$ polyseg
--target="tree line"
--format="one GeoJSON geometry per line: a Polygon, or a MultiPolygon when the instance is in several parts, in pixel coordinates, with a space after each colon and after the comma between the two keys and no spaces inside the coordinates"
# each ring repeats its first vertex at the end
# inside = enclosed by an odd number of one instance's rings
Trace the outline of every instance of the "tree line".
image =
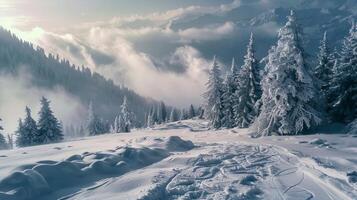
{"type": "Polygon", "coordinates": [[[146,127],[153,127],[154,125],[167,123],[168,122],[174,122],[184,120],[193,119],[194,117],[203,118],[204,109],[202,107],[198,107],[197,110],[192,104],[187,108],[189,109],[178,109],[174,107],[167,107],[164,102],[160,102],[159,104],[155,105],[152,106],[149,111],[145,114],[146,118],[145,125],[146,123],[146,127]]]}
{"type": "Polygon", "coordinates": [[[277,43],[269,50],[268,55],[259,62],[255,56],[255,47],[253,33],[251,35],[242,67],[238,68],[233,60],[231,69],[225,78],[222,78],[222,71],[215,57],[209,73],[209,79],[207,85],[207,90],[204,96],[206,100],[206,116],[209,120],[212,128],[230,128],[234,127],[245,128],[251,127],[256,132],[256,136],[273,135],[284,135],[301,134],[322,124],[328,122],[350,123],[357,118],[357,28],[354,22],[348,36],[345,37],[341,50],[330,51],[326,32],[323,36],[317,57],[318,61],[317,67],[311,67],[308,63],[306,54],[303,47],[303,30],[297,22],[294,12],[292,10],[286,25],[279,30],[277,43]],[[260,65],[264,65],[264,70],[260,69],[260,65]]]}

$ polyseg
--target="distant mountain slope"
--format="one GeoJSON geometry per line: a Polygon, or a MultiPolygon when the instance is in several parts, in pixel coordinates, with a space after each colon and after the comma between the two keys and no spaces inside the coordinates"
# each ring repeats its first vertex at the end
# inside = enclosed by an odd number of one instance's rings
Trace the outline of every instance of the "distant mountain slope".
{"type": "Polygon", "coordinates": [[[38,87],[50,89],[57,87],[63,87],[66,91],[80,99],[82,103],[86,106],[92,101],[97,113],[106,120],[112,121],[119,112],[120,106],[123,101],[124,96],[127,96],[130,107],[136,115],[139,121],[138,126],[144,122],[144,112],[148,110],[156,101],[149,99],[140,96],[134,92],[124,87],[120,87],[114,84],[113,81],[106,79],[98,73],[92,72],[87,68],[74,66],[67,61],[52,55],[53,54],[46,55],[44,50],[39,47],[35,48],[32,44],[21,40],[10,32],[0,27],[0,73],[12,75],[17,75],[23,70],[31,75],[31,80],[32,84],[38,87]]]}

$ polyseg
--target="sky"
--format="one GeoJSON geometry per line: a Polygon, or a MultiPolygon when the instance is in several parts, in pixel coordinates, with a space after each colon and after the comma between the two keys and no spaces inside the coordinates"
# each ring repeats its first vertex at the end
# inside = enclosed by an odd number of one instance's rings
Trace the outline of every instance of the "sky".
{"type": "Polygon", "coordinates": [[[114,17],[126,17],[134,15],[143,15],[155,12],[159,12],[169,10],[195,5],[206,6],[215,6],[225,3],[230,2],[230,0],[181,0],[179,1],[169,0],[95,0],[14,0],[0,0],[0,19],[13,26],[24,28],[30,28],[37,26],[53,31],[77,25],[83,23],[96,21],[109,20],[114,17]]]}

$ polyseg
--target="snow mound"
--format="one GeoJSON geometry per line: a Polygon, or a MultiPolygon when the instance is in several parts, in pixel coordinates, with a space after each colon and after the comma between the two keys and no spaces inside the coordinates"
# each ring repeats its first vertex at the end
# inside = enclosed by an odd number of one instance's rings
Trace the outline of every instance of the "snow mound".
{"type": "Polygon", "coordinates": [[[356,134],[357,136],[357,119],[355,120],[348,125],[347,130],[348,128],[348,133],[351,134],[356,134]]]}
{"type": "Polygon", "coordinates": [[[16,199],[18,200],[27,199],[33,199],[39,196],[42,196],[50,192],[76,185],[76,186],[90,183],[104,178],[123,174],[132,170],[144,167],[159,161],[169,156],[169,153],[164,149],[139,148],[126,147],[110,152],[102,152],[90,153],[86,152],[81,155],[72,155],[64,161],[57,162],[53,161],[38,162],[32,166],[32,165],[25,166],[23,171],[17,171],[11,174],[0,181],[0,200],[16,199]]]}
{"type": "Polygon", "coordinates": [[[357,171],[352,171],[354,172],[347,173],[348,181],[351,183],[357,183],[357,171]]]}
{"type": "Polygon", "coordinates": [[[187,151],[193,149],[195,147],[193,143],[190,141],[182,140],[180,137],[176,136],[170,136],[165,142],[166,148],[170,151],[187,151]]]}
{"type": "Polygon", "coordinates": [[[322,147],[331,148],[331,146],[327,141],[320,138],[316,138],[312,140],[309,142],[309,144],[319,146],[317,147],[322,147]]]}

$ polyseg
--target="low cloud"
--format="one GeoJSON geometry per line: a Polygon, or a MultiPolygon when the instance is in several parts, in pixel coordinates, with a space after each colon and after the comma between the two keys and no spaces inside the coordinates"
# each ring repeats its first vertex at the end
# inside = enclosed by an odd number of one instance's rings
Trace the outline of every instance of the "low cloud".
{"type": "Polygon", "coordinates": [[[186,41],[199,41],[212,40],[216,40],[221,39],[230,35],[233,34],[236,28],[235,24],[232,22],[227,22],[219,26],[211,26],[203,28],[190,28],[183,30],[179,30],[178,33],[181,38],[181,40],[186,41]]]}
{"type": "Polygon", "coordinates": [[[0,116],[3,120],[3,126],[6,133],[14,133],[18,127],[18,118],[24,118],[25,114],[25,106],[29,106],[32,110],[32,115],[34,119],[38,119],[38,112],[40,109],[40,100],[43,95],[51,101],[51,106],[57,118],[62,121],[65,125],[71,124],[82,123],[85,118],[86,108],[81,104],[79,100],[66,92],[61,88],[57,88],[49,90],[44,89],[40,89],[31,85],[31,77],[25,72],[16,76],[0,74],[0,116]]]}

